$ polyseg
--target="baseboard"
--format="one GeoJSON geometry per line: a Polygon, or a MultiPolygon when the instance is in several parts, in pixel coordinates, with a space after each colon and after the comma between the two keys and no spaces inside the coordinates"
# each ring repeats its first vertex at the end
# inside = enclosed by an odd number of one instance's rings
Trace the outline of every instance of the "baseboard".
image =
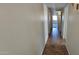
{"type": "Polygon", "coordinates": [[[70,55],[69,49],[68,48],[66,43],[65,45],[67,50],[69,55],[70,55]]]}
{"type": "Polygon", "coordinates": [[[42,50],[41,55],[43,55],[43,52],[46,44],[45,44],[42,50]]]}
{"type": "Polygon", "coordinates": [[[68,55],[70,55],[70,51],[69,50],[66,42],[68,41],[65,39],[64,38],[65,45],[68,52],[68,55]]]}
{"type": "Polygon", "coordinates": [[[46,44],[50,36],[49,34],[47,40],[47,41],[46,41],[41,53],[42,56],[43,54],[43,52],[45,48],[46,44]]]}

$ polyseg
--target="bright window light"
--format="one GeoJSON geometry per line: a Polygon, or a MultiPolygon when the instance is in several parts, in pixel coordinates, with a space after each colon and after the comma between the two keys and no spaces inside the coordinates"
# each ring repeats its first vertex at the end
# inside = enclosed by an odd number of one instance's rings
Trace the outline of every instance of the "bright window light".
{"type": "Polygon", "coordinates": [[[57,16],[55,14],[53,17],[53,20],[57,20],[57,16]]]}

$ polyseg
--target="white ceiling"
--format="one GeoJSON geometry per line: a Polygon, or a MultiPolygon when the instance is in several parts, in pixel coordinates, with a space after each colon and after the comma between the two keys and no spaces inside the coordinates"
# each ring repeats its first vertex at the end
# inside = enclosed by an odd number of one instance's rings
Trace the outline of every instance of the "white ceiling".
{"type": "Polygon", "coordinates": [[[57,10],[63,8],[68,4],[66,3],[44,3],[50,8],[52,8],[57,10]]]}

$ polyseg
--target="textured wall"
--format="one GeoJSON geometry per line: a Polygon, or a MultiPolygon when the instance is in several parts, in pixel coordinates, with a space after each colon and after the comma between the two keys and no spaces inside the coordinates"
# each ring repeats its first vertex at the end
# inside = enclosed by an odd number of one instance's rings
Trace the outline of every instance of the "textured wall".
{"type": "Polygon", "coordinates": [[[41,4],[0,4],[0,54],[41,54],[44,47],[45,42],[44,37],[44,20],[43,22],[44,18],[44,14],[43,5],[41,4]]]}
{"type": "Polygon", "coordinates": [[[67,40],[66,41],[68,50],[70,54],[74,55],[75,54],[79,54],[79,12],[77,11],[73,11],[73,8],[71,4],[70,3],[68,7],[67,5],[68,9],[68,14],[67,27],[67,40]]]}

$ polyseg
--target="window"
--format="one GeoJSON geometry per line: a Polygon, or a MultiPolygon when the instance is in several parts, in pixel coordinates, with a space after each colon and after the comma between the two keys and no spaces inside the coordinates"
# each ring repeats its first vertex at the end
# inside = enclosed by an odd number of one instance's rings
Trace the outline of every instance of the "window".
{"type": "Polygon", "coordinates": [[[57,16],[55,14],[53,17],[54,18],[52,19],[57,21],[57,16]]]}

